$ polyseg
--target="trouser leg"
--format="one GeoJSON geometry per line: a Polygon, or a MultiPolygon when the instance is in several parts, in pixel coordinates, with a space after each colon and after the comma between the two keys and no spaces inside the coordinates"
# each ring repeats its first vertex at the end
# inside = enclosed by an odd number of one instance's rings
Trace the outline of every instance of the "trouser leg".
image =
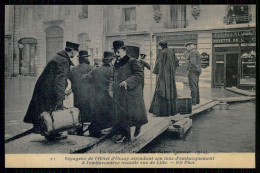
{"type": "Polygon", "coordinates": [[[191,92],[192,102],[193,104],[197,104],[199,101],[199,88],[198,84],[199,80],[199,74],[198,74],[195,72],[190,72],[188,76],[189,80],[189,85],[191,92]]]}

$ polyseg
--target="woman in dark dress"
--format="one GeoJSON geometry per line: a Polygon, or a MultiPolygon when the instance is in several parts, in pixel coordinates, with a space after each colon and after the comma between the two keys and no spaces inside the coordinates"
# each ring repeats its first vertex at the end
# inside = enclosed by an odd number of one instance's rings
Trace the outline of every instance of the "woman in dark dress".
{"type": "Polygon", "coordinates": [[[177,103],[176,105],[177,98],[177,91],[175,81],[175,72],[178,65],[178,61],[174,53],[169,49],[168,50],[167,41],[163,40],[159,42],[158,47],[161,50],[157,58],[153,73],[157,75],[157,79],[156,86],[153,99],[149,111],[151,113],[158,116],[172,116],[176,114],[177,114],[177,103]]]}

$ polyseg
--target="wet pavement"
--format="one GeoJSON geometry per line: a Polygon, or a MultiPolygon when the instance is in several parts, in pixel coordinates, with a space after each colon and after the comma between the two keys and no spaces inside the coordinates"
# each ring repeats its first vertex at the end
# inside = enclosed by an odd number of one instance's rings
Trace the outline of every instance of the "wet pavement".
{"type": "MultiPolygon", "coordinates": [[[[188,149],[193,150],[206,149],[209,151],[214,151],[219,152],[223,151],[242,152],[250,152],[254,151],[255,111],[255,103],[241,103],[239,104],[231,105],[229,110],[222,110],[216,109],[206,114],[200,115],[193,119],[193,127],[185,138],[181,140],[175,140],[166,134],[162,135],[143,150],[143,152],[151,152],[151,149],[161,152],[165,150],[183,150],[188,149]]],[[[19,77],[5,79],[5,138],[9,138],[30,129],[33,125],[29,124],[23,123],[23,119],[28,107],[37,78],[21,76],[19,77]]],[[[210,99],[228,97],[236,97],[240,95],[218,88],[200,88],[200,94],[202,99],[210,99]]],[[[145,85],[144,92],[144,98],[147,111],[150,107],[150,103],[153,95],[154,86],[145,85]]],[[[178,95],[182,97],[190,97],[190,91],[187,86],[177,85],[178,95]]]]}

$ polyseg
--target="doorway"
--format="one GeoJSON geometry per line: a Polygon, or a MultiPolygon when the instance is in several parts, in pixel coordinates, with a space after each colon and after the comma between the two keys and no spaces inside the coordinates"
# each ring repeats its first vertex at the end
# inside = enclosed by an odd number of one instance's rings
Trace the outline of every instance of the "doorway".
{"type": "Polygon", "coordinates": [[[214,81],[214,85],[217,86],[221,86],[228,87],[237,86],[238,82],[238,54],[236,53],[223,53],[219,54],[215,54],[215,62],[214,81]]]}
{"type": "Polygon", "coordinates": [[[238,54],[226,54],[226,85],[224,86],[228,87],[237,86],[238,82],[238,54]]]}
{"type": "Polygon", "coordinates": [[[63,48],[63,29],[61,27],[55,26],[54,27],[50,27],[46,29],[46,65],[50,59],[54,56],[56,55],[57,51],[62,50],[63,48]]]}

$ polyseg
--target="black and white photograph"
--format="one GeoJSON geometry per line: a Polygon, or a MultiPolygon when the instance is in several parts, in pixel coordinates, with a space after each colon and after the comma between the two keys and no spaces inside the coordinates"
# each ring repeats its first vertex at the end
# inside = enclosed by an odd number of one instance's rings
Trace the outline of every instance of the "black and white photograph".
{"type": "Polygon", "coordinates": [[[256,130],[256,4],[224,4],[220,5],[200,4],[154,4],[103,5],[5,5],[4,38],[5,118],[5,154],[70,154],[112,154],[146,154],[148,161],[151,154],[173,153],[173,156],[179,153],[200,153],[204,154],[217,153],[248,153],[255,154],[256,130]]]}

